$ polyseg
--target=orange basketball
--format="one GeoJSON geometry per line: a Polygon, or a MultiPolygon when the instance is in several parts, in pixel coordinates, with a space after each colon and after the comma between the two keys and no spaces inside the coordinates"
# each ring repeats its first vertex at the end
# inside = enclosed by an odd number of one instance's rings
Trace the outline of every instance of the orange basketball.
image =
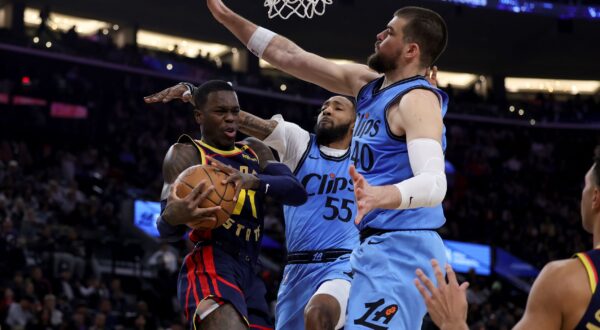
{"type": "Polygon", "coordinates": [[[188,168],[178,176],[177,181],[178,183],[176,193],[179,198],[184,198],[203,180],[207,181],[206,187],[214,186],[214,190],[199,204],[201,208],[217,206],[221,205],[221,209],[216,212],[217,221],[214,227],[208,227],[202,229],[212,229],[220,226],[227,221],[230,215],[233,211],[236,203],[233,200],[235,192],[235,187],[232,183],[224,184],[221,182],[228,176],[212,165],[197,165],[188,168]]]}

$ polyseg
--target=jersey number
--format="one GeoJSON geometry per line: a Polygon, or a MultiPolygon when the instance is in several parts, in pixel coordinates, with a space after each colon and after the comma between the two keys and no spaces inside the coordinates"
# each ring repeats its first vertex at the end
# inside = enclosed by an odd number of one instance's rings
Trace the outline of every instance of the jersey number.
{"type": "MultiPolygon", "coordinates": [[[[231,215],[239,215],[243,208],[247,196],[249,198],[250,204],[253,217],[257,219],[257,211],[255,203],[255,195],[256,191],[250,190],[242,189],[239,194],[236,205],[231,215]]],[[[240,172],[245,173],[249,173],[249,168],[246,166],[240,166],[240,172]]],[[[253,174],[257,174],[256,173],[253,169],[253,174]]]]}
{"type": "Polygon", "coordinates": [[[354,142],[351,159],[353,163],[356,168],[361,168],[365,171],[369,171],[372,169],[373,165],[374,158],[373,153],[370,147],[366,144],[362,144],[355,140],[354,142]]]}
{"type": "Polygon", "coordinates": [[[331,215],[325,215],[323,216],[325,220],[335,220],[337,219],[343,222],[348,222],[352,217],[352,211],[349,206],[355,202],[347,199],[341,199],[341,203],[340,207],[336,206],[340,204],[340,199],[334,197],[328,196],[325,207],[331,209],[331,215]]]}

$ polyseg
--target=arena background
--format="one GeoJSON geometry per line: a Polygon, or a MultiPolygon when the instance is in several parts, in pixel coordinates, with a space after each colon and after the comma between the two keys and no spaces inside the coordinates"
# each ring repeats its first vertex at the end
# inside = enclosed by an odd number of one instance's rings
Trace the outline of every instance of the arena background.
{"type": "MultiPolygon", "coordinates": [[[[162,244],[152,231],[162,182],[161,164],[166,150],[182,132],[199,135],[188,104],[146,105],[141,98],[183,80],[198,83],[210,79],[230,80],[238,91],[243,109],[265,118],[277,113],[311,130],[319,105],[330,94],[313,85],[297,81],[261,63],[211,17],[203,1],[179,0],[169,1],[12,1],[0,2],[0,325],[10,330],[10,304],[19,304],[28,324],[22,329],[182,329],[184,324],[175,298],[177,270],[190,244],[162,244]]],[[[448,223],[439,232],[449,245],[447,253],[464,280],[469,280],[469,324],[476,329],[508,329],[521,317],[530,285],[545,262],[591,248],[591,238],[580,226],[579,203],[584,174],[591,164],[593,147],[600,142],[600,68],[597,63],[600,46],[600,1],[522,1],[518,0],[396,1],[334,0],[323,16],[310,19],[269,20],[261,1],[228,1],[228,5],[259,24],[286,35],[305,48],[334,59],[361,62],[371,53],[375,35],[398,7],[414,4],[434,9],[446,19],[450,34],[448,49],[438,64],[440,86],[452,96],[446,121],[448,142],[447,167],[449,187],[444,206],[448,223]]],[[[267,212],[260,272],[268,287],[267,298],[273,307],[285,257],[281,206],[270,202],[267,212]]]]}

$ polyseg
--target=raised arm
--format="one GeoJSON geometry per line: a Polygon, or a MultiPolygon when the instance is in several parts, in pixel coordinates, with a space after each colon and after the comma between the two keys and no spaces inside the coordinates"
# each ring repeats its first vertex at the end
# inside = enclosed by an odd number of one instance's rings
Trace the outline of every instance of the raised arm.
{"type": "MultiPolygon", "coordinates": [[[[245,134],[263,140],[272,133],[278,123],[274,120],[266,120],[244,111],[240,111],[240,125],[239,130],[245,134]]],[[[193,104],[193,100],[192,96],[196,87],[189,83],[179,83],[161,91],[145,97],[144,98],[145,103],[166,103],[176,99],[178,99],[184,102],[193,104]]]]}
{"type": "MultiPolygon", "coordinates": [[[[260,140],[278,152],[280,161],[285,164],[293,171],[296,167],[306,149],[310,136],[308,132],[297,125],[286,121],[279,115],[275,116],[276,119],[264,119],[244,111],[240,111],[239,116],[239,131],[249,136],[252,136],[260,140]]],[[[187,103],[193,103],[192,97],[195,87],[190,83],[182,82],[146,97],[143,99],[147,103],[166,103],[178,99],[187,103]]]]}
{"type": "Polygon", "coordinates": [[[208,7],[215,19],[222,24],[229,30],[245,45],[258,56],[265,60],[280,70],[298,78],[318,85],[332,92],[347,95],[356,96],[363,85],[380,75],[369,69],[366,65],[354,64],[337,64],[318,55],[305,51],[289,39],[279,35],[274,35],[269,31],[261,28],[231,10],[220,0],[207,0],[208,7]],[[251,46],[248,44],[252,40],[251,46]]]}
{"type": "Polygon", "coordinates": [[[469,285],[467,281],[459,285],[455,272],[449,264],[445,266],[448,281],[445,279],[440,267],[439,263],[436,259],[432,259],[431,263],[437,282],[437,287],[422,269],[416,269],[417,278],[413,281],[424,300],[428,312],[433,322],[442,330],[468,330],[469,328],[466,323],[468,307],[466,291],[469,285]]]}
{"type": "Polygon", "coordinates": [[[276,120],[270,119],[264,119],[244,111],[240,111],[239,115],[240,119],[239,126],[239,131],[249,136],[252,136],[260,140],[265,140],[268,136],[272,134],[278,124],[276,120]]]}

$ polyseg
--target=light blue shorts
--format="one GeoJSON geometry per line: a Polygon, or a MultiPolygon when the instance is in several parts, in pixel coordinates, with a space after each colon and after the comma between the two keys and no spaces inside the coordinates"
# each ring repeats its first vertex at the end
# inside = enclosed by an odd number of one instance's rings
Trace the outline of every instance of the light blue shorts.
{"type": "Polygon", "coordinates": [[[346,254],[331,262],[323,263],[288,264],[285,268],[282,282],[279,289],[276,310],[276,329],[287,330],[304,330],[304,310],[307,304],[322,283],[335,279],[352,280],[349,276],[351,274],[350,259],[350,254],[346,254]]]}
{"type": "Polygon", "coordinates": [[[350,262],[354,273],[350,291],[345,330],[356,329],[371,329],[417,330],[421,329],[422,320],[427,311],[423,300],[413,282],[416,277],[415,270],[420,267],[429,278],[435,279],[430,264],[432,258],[437,259],[443,266],[446,262],[445,249],[441,238],[435,231],[427,230],[395,231],[369,237],[352,253],[350,262]]]}

